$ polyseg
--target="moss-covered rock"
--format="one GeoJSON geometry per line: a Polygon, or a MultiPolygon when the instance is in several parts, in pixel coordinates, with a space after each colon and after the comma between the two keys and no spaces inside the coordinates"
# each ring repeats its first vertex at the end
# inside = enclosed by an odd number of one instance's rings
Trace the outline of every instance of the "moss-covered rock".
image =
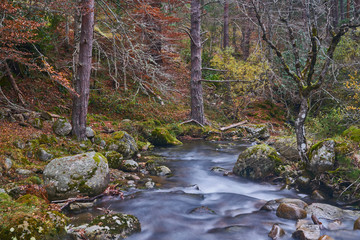
{"type": "Polygon", "coordinates": [[[70,123],[65,119],[60,118],[56,121],[55,121],[52,127],[54,132],[58,135],[60,136],[64,136],[69,135],[72,129],[72,127],[70,123]]]}
{"type": "Polygon", "coordinates": [[[111,137],[107,142],[107,149],[110,151],[116,151],[123,155],[124,158],[127,159],[134,157],[138,152],[138,147],[134,138],[126,132],[124,131],[120,131],[113,133],[111,137]]]}
{"type": "Polygon", "coordinates": [[[307,165],[307,169],[312,172],[316,174],[331,170],[334,170],[335,164],[335,141],[331,139],[327,139],[313,145],[310,149],[309,152],[309,164],[307,165]]]}
{"type": "Polygon", "coordinates": [[[270,139],[272,143],[271,144],[280,154],[281,156],[290,161],[299,161],[300,159],[297,147],[296,137],[294,136],[281,136],[279,137],[273,137],[270,139]]]}
{"type": "Polygon", "coordinates": [[[263,179],[268,176],[276,173],[276,168],[283,163],[275,149],[265,144],[257,145],[248,148],[240,154],[236,163],[233,169],[234,174],[252,179],[263,179]]]}
{"type": "Polygon", "coordinates": [[[102,154],[94,152],[89,152],[87,153],[54,159],[45,167],[43,175],[44,177],[44,183],[50,200],[61,199],[65,199],[71,197],[75,197],[80,194],[90,196],[98,195],[104,191],[108,185],[109,181],[109,170],[107,160],[102,154]]]}
{"type": "Polygon", "coordinates": [[[122,165],[123,155],[115,151],[108,151],[103,153],[103,155],[107,158],[108,162],[110,168],[116,169],[120,169],[122,165]]]}
{"type": "Polygon", "coordinates": [[[139,165],[136,161],[132,160],[124,160],[121,165],[120,169],[126,172],[133,172],[138,171],[139,167],[139,165]]]}
{"type": "Polygon", "coordinates": [[[357,126],[352,126],[350,127],[346,130],[344,131],[342,135],[349,138],[353,141],[358,142],[360,142],[360,128],[357,126]]]}
{"type": "Polygon", "coordinates": [[[44,239],[44,240],[57,239],[63,239],[66,233],[65,228],[67,224],[67,218],[61,213],[47,210],[48,206],[44,200],[32,195],[25,195],[14,201],[11,197],[4,193],[0,193],[0,239],[7,240],[11,240],[16,239],[21,240],[44,239]]]}
{"type": "Polygon", "coordinates": [[[250,138],[262,140],[267,140],[270,136],[270,134],[267,126],[265,125],[260,124],[256,125],[250,125],[244,126],[245,129],[249,135],[250,138]]]}
{"type": "Polygon", "coordinates": [[[177,139],[172,135],[171,135],[167,129],[163,128],[156,128],[152,131],[151,135],[150,142],[156,146],[164,146],[179,145],[183,144],[177,139]]]}
{"type": "Polygon", "coordinates": [[[123,239],[134,233],[141,231],[141,226],[139,220],[135,216],[121,213],[109,215],[101,215],[97,217],[89,224],[84,225],[74,228],[69,229],[68,233],[74,237],[74,239],[83,239],[80,233],[85,233],[85,234],[89,240],[108,239],[123,239]]]}

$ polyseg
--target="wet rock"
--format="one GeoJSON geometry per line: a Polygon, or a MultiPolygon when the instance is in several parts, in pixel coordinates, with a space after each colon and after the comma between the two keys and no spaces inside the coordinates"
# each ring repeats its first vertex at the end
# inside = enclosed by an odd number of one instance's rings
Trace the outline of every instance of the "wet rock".
{"type": "Polygon", "coordinates": [[[138,148],[136,142],[133,137],[126,132],[124,131],[120,131],[113,133],[111,138],[108,143],[108,150],[111,151],[116,151],[123,155],[124,158],[127,159],[134,157],[135,157],[138,152],[138,148]]]}
{"type": "Polygon", "coordinates": [[[342,222],[340,220],[336,220],[334,221],[329,223],[327,227],[328,229],[332,231],[341,229],[342,227],[342,222]]]}
{"type": "Polygon", "coordinates": [[[296,138],[292,136],[286,136],[284,137],[275,137],[271,139],[271,143],[270,145],[274,147],[280,154],[283,157],[288,160],[293,161],[299,161],[300,159],[299,154],[297,149],[297,145],[296,138]]]}
{"type": "Polygon", "coordinates": [[[228,171],[224,168],[215,166],[216,167],[212,167],[211,170],[212,171],[218,173],[224,173],[228,171]]]}
{"type": "Polygon", "coordinates": [[[307,217],[307,214],[305,210],[301,208],[300,209],[297,205],[290,203],[281,203],[278,208],[276,212],[276,216],[279,216],[277,217],[293,220],[302,219],[307,217]]]}
{"type": "Polygon", "coordinates": [[[9,158],[5,158],[4,165],[3,165],[5,170],[7,170],[11,169],[11,168],[13,165],[13,161],[9,158]]]}
{"type": "Polygon", "coordinates": [[[358,218],[354,223],[353,229],[356,230],[360,230],[360,218],[358,218]]]}
{"type": "Polygon", "coordinates": [[[356,211],[348,210],[344,210],[334,206],[328,204],[320,203],[314,203],[305,208],[305,209],[309,215],[313,214],[319,219],[335,220],[344,218],[345,217],[357,219],[355,218],[360,217],[360,212],[356,211]]]}
{"type": "Polygon", "coordinates": [[[45,168],[43,173],[44,179],[44,183],[50,200],[65,199],[79,195],[94,196],[103,192],[109,184],[109,170],[106,158],[102,154],[94,152],[89,152],[87,153],[53,159],[45,168]]]}
{"type": "Polygon", "coordinates": [[[145,183],[145,187],[148,189],[153,189],[155,187],[155,183],[151,181],[149,181],[145,183]]]}
{"type": "Polygon", "coordinates": [[[324,235],[322,236],[317,240],[335,240],[333,238],[327,235],[324,235]]]}
{"type": "Polygon", "coordinates": [[[314,190],[311,196],[312,199],[319,200],[323,200],[325,199],[325,195],[320,191],[318,190],[314,190]]]}
{"type": "Polygon", "coordinates": [[[135,181],[133,180],[129,180],[127,183],[129,187],[136,187],[135,181]]]}
{"type": "Polygon", "coordinates": [[[258,125],[252,125],[244,126],[245,129],[250,136],[250,138],[253,138],[261,140],[267,140],[270,136],[268,128],[266,125],[262,125],[260,124],[258,125]]]}
{"type": "Polygon", "coordinates": [[[72,127],[70,123],[65,119],[63,119],[59,118],[59,119],[55,121],[52,127],[52,128],[55,133],[56,134],[60,136],[65,136],[69,135],[72,129],[72,127]]]}
{"type": "Polygon", "coordinates": [[[285,236],[285,232],[278,224],[274,224],[272,227],[272,228],[268,235],[271,239],[276,240],[277,240],[283,236],[284,234],[285,236]]]}
{"type": "Polygon", "coordinates": [[[16,168],[16,173],[22,175],[31,175],[35,173],[32,171],[31,170],[18,168],[17,170],[16,168]]]}
{"type": "Polygon", "coordinates": [[[196,214],[200,215],[209,214],[213,215],[217,213],[216,212],[208,207],[206,206],[200,206],[202,207],[198,207],[193,209],[188,213],[192,214],[196,214]]]}
{"type": "Polygon", "coordinates": [[[306,191],[310,189],[310,183],[311,179],[308,177],[305,176],[301,176],[299,177],[295,180],[295,184],[296,184],[298,188],[304,191],[306,191]]]}
{"type": "Polygon", "coordinates": [[[335,162],[335,142],[332,140],[325,140],[323,141],[318,143],[312,146],[310,150],[310,155],[308,169],[316,174],[324,172],[329,170],[333,170],[335,162]]]}
{"type": "Polygon", "coordinates": [[[284,198],[280,198],[282,199],[271,200],[266,203],[261,209],[262,210],[272,211],[276,211],[281,203],[289,203],[294,204],[300,208],[303,209],[308,206],[305,202],[299,199],[284,198]]]}
{"type": "Polygon", "coordinates": [[[320,228],[318,225],[301,225],[292,235],[292,236],[294,239],[305,240],[318,240],[321,235],[320,228]]]}
{"type": "Polygon", "coordinates": [[[102,215],[95,218],[90,224],[82,225],[78,227],[68,229],[68,232],[74,239],[79,240],[83,240],[82,233],[84,233],[87,237],[87,239],[92,240],[114,239],[113,240],[123,239],[129,236],[134,233],[142,231],[139,220],[134,216],[126,214],[118,213],[111,215],[102,215]]]}
{"type": "Polygon", "coordinates": [[[116,169],[120,169],[122,165],[123,158],[122,154],[119,153],[115,151],[108,151],[103,153],[106,158],[107,158],[108,162],[110,168],[116,169]]]}
{"type": "Polygon", "coordinates": [[[155,128],[151,133],[150,141],[153,145],[158,146],[164,146],[181,145],[182,143],[175,137],[169,133],[167,129],[163,128],[155,128]]]}
{"type": "Polygon", "coordinates": [[[69,209],[72,211],[79,211],[84,209],[88,209],[94,206],[94,203],[93,202],[89,202],[85,203],[75,202],[76,203],[72,203],[69,205],[69,209]]]}
{"type": "Polygon", "coordinates": [[[53,155],[49,153],[43,149],[39,149],[37,153],[37,156],[40,161],[49,161],[52,157],[53,159],[53,155]]]}
{"type": "Polygon", "coordinates": [[[86,127],[86,137],[89,138],[94,138],[95,136],[95,131],[90,127],[86,127]]]}
{"type": "Polygon", "coordinates": [[[266,177],[275,173],[277,165],[282,162],[279,157],[275,149],[265,144],[257,145],[248,148],[240,154],[236,163],[233,169],[234,174],[240,176],[246,177],[252,179],[263,179],[266,177]]]}
{"type": "Polygon", "coordinates": [[[150,168],[148,164],[146,167],[146,171],[147,169],[151,175],[162,176],[170,175],[172,173],[170,169],[168,167],[164,166],[151,166],[150,168]]]}
{"type": "Polygon", "coordinates": [[[120,169],[126,172],[133,172],[138,171],[139,166],[137,162],[133,160],[124,160],[121,165],[120,169]]]}

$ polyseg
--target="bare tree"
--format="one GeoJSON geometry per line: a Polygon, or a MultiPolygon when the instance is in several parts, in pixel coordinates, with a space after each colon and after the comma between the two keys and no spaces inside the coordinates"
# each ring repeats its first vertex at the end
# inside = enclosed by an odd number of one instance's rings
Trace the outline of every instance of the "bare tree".
{"type": "Polygon", "coordinates": [[[80,40],[79,60],[77,70],[78,77],[76,78],[75,85],[75,89],[78,95],[74,97],[73,101],[72,118],[72,122],[73,128],[72,133],[76,136],[78,140],[82,140],[86,139],[86,118],[88,110],[88,106],[90,86],[90,77],[92,65],[92,49],[93,41],[94,19],[94,0],[81,0],[81,12],[82,18],[80,40]]]}

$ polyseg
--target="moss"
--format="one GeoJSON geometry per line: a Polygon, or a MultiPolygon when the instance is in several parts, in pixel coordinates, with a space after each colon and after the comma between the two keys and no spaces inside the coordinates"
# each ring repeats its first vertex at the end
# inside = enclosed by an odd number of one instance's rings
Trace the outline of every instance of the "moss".
{"type": "Polygon", "coordinates": [[[91,187],[87,185],[85,180],[83,180],[79,183],[78,188],[81,193],[89,193],[89,195],[91,195],[92,189],[91,187]]]}
{"type": "Polygon", "coordinates": [[[108,161],[106,157],[100,153],[97,152],[97,154],[96,152],[93,158],[94,160],[97,164],[98,165],[99,165],[101,160],[104,160],[107,164],[108,162],[108,161]]]}
{"type": "Polygon", "coordinates": [[[6,193],[0,193],[0,201],[10,201],[12,198],[6,193]]]}
{"type": "Polygon", "coordinates": [[[109,167],[115,169],[119,169],[121,167],[122,163],[123,155],[115,151],[108,151],[103,153],[108,161],[109,167]]]}
{"type": "Polygon", "coordinates": [[[108,232],[111,234],[119,234],[123,235],[123,237],[134,232],[138,232],[141,231],[140,223],[139,221],[135,216],[127,214],[117,213],[119,214],[107,215],[102,215],[95,218],[90,224],[90,226],[95,226],[93,225],[102,226],[107,226],[108,228],[108,232]]]}
{"type": "Polygon", "coordinates": [[[43,181],[40,177],[36,176],[30,176],[32,177],[28,177],[27,180],[26,178],[24,182],[30,184],[35,184],[40,185],[44,182],[43,181]]]}
{"type": "Polygon", "coordinates": [[[45,200],[38,197],[34,195],[28,194],[26,194],[17,199],[16,202],[27,205],[28,206],[42,206],[46,205],[46,201],[45,200]]]}
{"type": "Polygon", "coordinates": [[[124,131],[119,131],[112,134],[112,139],[115,140],[120,140],[124,137],[125,133],[124,131]]]}
{"type": "Polygon", "coordinates": [[[360,142],[360,128],[359,128],[356,126],[351,126],[351,127],[344,131],[342,135],[349,138],[353,141],[358,142],[360,142]]]}
{"type": "Polygon", "coordinates": [[[311,146],[308,152],[308,158],[311,159],[312,157],[313,152],[319,150],[317,149],[321,148],[324,142],[327,141],[334,140],[332,139],[325,139],[316,143],[311,146]]]}
{"type": "Polygon", "coordinates": [[[152,131],[151,136],[151,140],[152,144],[159,146],[180,145],[183,144],[167,131],[167,129],[163,128],[156,128],[152,131]]]}

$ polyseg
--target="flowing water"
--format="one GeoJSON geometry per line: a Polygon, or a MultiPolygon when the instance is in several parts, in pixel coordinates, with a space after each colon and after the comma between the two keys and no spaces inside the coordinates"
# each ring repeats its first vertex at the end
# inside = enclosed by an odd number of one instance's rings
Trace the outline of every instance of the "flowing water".
{"type": "MultiPolygon", "coordinates": [[[[283,239],[292,239],[291,235],[295,230],[295,221],[287,220],[276,217],[275,212],[260,211],[261,206],[268,200],[286,197],[304,199],[308,196],[288,190],[280,190],[281,186],[252,182],[236,176],[225,176],[221,173],[210,171],[213,166],[221,167],[231,171],[240,152],[250,145],[246,143],[215,143],[199,141],[185,143],[181,146],[158,149],[156,153],[166,158],[166,166],[173,170],[173,176],[164,179],[160,190],[136,190],[125,193],[125,199],[109,197],[102,200],[97,206],[117,212],[132,214],[139,218],[142,227],[142,231],[127,238],[129,240],[230,240],[234,239],[255,240],[269,239],[268,234],[273,224],[278,223],[285,230],[286,235],[283,239]]],[[[360,239],[360,231],[330,231],[328,234],[338,240],[351,240],[360,239]]],[[[91,212],[79,214],[78,218],[89,218],[90,214],[100,214],[95,208],[91,212]]],[[[344,221],[344,228],[351,229],[353,221],[344,221]]]]}

